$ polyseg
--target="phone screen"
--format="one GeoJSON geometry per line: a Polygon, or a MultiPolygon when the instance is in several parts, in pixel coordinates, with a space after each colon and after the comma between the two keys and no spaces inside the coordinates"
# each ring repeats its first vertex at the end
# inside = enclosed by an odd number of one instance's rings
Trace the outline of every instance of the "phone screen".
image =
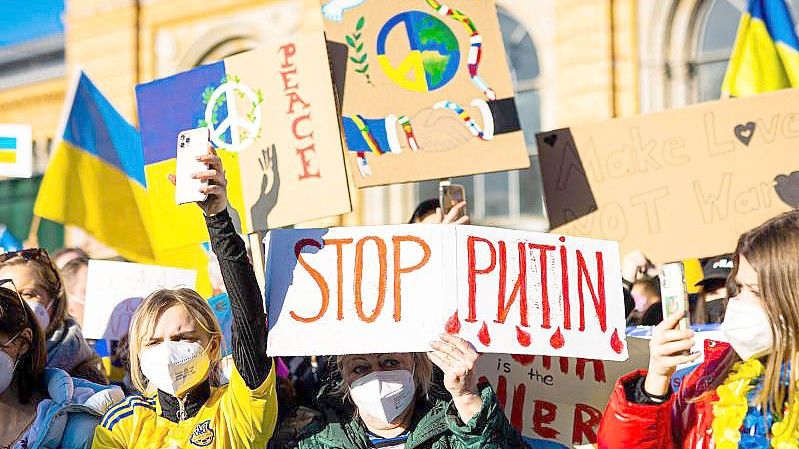
{"type": "MultiPolygon", "coordinates": [[[[441,206],[442,220],[451,210],[451,209],[465,200],[465,187],[462,185],[446,183],[441,183],[439,187],[439,199],[441,206]]],[[[467,214],[466,208],[463,208],[455,219],[459,218],[467,214]]]]}

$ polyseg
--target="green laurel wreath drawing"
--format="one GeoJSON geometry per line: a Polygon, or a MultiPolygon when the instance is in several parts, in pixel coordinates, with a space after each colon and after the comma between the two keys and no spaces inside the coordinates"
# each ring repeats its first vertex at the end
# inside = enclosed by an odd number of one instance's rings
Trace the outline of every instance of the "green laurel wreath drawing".
{"type": "Polygon", "coordinates": [[[356,66],[355,72],[364,76],[368,84],[373,85],[369,71],[368,55],[366,51],[364,51],[364,44],[362,40],[362,29],[365,24],[365,19],[362,15],[359,19],[356,25],[355,32],[350,35],[346,35],[346,40],[348,45],[354,52],[355,56],[350,56],[349,58],[356,66]]]}
{"type": "MultiPolygon", "coordinates": [[[[226,98],[220,95],[216,100],[213,106],[210,125],[204,118],[198,120],[197,127],[208,127],[213,124],[214,129],[220,122],[218,115],[219,108],[225,103],[226,98]]],[[[255,112],[258,106],[262,104],[264,100],[264,96],[261,89],[255,90],[258,102],[252,104],[251,108],[246,115],[247,119],[252,123],[255,119],[255,112]]],[[[207,107],[209,101],[217,87],[209,86],[204,89],[202,94],[203,104],[207,107]]],[[[219,85],[223,84],[227,82],[240,83],[240,77],[230,74],[226,74],[220,81],[219,85]]],[[[245,140],[248,136],[247,130],[239,129],[240,140],[245,140]]],[[[246,99],[244,94],[240,91],[236,91],[238,97],[242,99],[246,99]]],[[[260,125],[258,133],[254,139],[260,138],[261,134],[261,128],[260,125]]]]}

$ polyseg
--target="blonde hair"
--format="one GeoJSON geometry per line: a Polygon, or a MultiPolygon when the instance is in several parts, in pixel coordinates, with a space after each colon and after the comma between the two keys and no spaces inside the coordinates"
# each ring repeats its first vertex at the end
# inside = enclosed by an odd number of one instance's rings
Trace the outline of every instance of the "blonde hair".
{"type": "Polygon", "coordinates": [[[216,338],[218,342],[213,353],[208,353],[211,361],[210,378],[212,385],[218,385],[220,376],[219,367],[221,356],[222,333],[218,322],[208,303],[193,290],[185,288],[172,290],[163,289],[153,293],[145,299],[135,312],[131,321],[128,339],[130,371],[133,384],[141,393],[149,393],[149,383],[140,368],[140,354],[143,347],[151,337],[163,313],[168,309],[177,305],[185,306],[189,314],[210,339],[216,338]]]}
{"type": "Polygon", "coordinates": [[[27,258],[23,255],[19,255],[12,257],[6,261],[0,263],[0,268],[4,267],[21,266],[33,271],[38,285],[47,292],[48,298],[48,308],[50,315],[50,321],[47,328],[44,331],[45,339],[49,338],[67,317],[67,301],[65,288],[60,274],[45,250],[41,250],[43,254],[44,258],[27,258]]]}
{"type": "Polygon", "coordinates": [[[757,273],[761,299],[769,319],[774,344],[765,364],[763,387],[755,401],[760,405],[781,412],[786,401],[799,400],[799,221],[799,211],[794,210],[775,217],[742,235],[739,240],[731,279],[736,279],[740,258],[744,257],[757,273]],[[782,367],[784,363],[790,363],[790,379],[788,386],[784,385],[782,367]]]}
{"type": "MultiPolygon", "coordinates": [[[[417,398],[428,399],[432,383],[433,367],[432,363],[424,353],[413,353],[411,354],[414,365],[413,372],[414,382],[416,386],[416,392],[417,398]]],[[[343,399],[352,403],[349,393],[349,386],[345,384],[344,378],[343,367],[344,360],[352,356],[346,355],[340,355],[335,358],[335,374],[341,379],[340,384],[331,392],[339,396],[343,399]]]]}

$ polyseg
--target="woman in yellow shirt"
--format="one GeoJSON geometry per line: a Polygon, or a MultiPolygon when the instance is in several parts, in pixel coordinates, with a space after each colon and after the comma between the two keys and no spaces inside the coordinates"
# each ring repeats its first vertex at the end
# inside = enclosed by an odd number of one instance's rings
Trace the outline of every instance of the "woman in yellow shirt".
{"type": "Polygon", "coordinates": [[[134,315],[129,336],[131,373],[135,386],[148,395],[129,397],[106,413],[94,435],[93,449],[120,448],[154,449],[167,447],[223,449],[265,447],[273,432],[277,415],[275,377],[272,360],[266,356],[266,321],[261,294],[243,242],[236,232],[227,209],[226,182],[219,156],[210,148],[209,154],[200,158],[210,169],[194,176],[209,183],[202,189],[209,199],[199,204],[204,212],[213,250],[217,256],[230,299],[233,316],[232,349],[235,366],[228,385],[219,386],[221,333],[211,308],[197,293],[189,289],[163,290],[154,293],[143,302],[134,315]]]}

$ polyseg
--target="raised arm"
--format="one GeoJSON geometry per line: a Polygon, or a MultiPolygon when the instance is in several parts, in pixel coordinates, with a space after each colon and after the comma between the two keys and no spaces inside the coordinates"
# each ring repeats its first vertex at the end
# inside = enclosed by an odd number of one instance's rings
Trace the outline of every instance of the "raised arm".
{"type": "Polygon", "coordinates": [[[252,265],[248,258],[244,242],[237,233],[227,209],[226,181],[221,161],[212,148],[209,154],[198,158],[209,166],[209,170],[193,175],[199,179],[207,180],[210,184],[202,190],[208,195],[208,199],[199,205],[204,211],[212,248],[218,259],[223,279],[228,292],[233,317],[232,336],[232,347],[233,359],[237,370],[249,388],[255,390],[264,383],[271,369],[272,361],[266,354],[267,328],[262,296],[252,265]]]}

